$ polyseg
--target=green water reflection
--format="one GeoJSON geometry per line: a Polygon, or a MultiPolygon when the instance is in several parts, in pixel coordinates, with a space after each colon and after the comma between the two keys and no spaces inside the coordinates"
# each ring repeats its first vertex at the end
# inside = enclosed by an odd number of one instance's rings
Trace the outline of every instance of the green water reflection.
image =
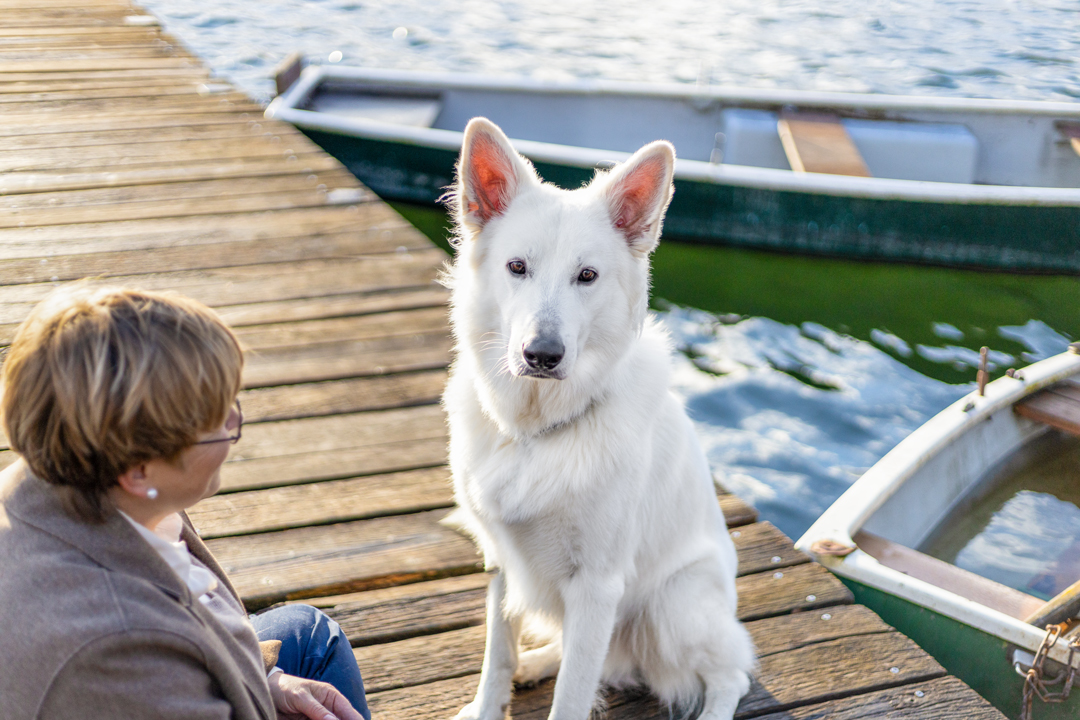
{"type": "MultiPolygon", "coordinates": [[[[873,330],[892,333],[914,349],[919,345],[939,348],[952,345],[976,350],[984,345],[1016,357],[1016,365],[1027,364],[1019,357],[1026,347],[997,333],[999,327],[1021,325],[1036,319],[1071,339],[1080,338],[1080,278],[1069,276],[1029,275],[808,257],[714,246],[662,243],[653,257],[653,298],[721,314],[760,316],[791,325],[813,322],[869,342],[873,330]],[[934,323],[948,323],[964,335],[947,338],[935,334],[934,323]]],[[[894,349],[882,348],[922,374],[951,383],[972,381],[975,373],[970,368],[924,358],[916,351],[906,354],[894,349]]],[[[392,202],[403,216],[448,251],[449,222],[444,212],[436,209],[392,202]]]]}

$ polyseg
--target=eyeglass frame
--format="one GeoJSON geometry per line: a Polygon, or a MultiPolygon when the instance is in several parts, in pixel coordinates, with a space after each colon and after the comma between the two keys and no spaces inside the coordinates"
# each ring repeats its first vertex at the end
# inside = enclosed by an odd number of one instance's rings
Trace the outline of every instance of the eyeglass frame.
{"type": "Polygon", "coordinates": [[[244,417],[239,399],[237,398],[234,403],[238,413],[238,421],[235,436],[228,436],[224,438],[219,438],[200,441],[196,441],[193,445],[212,444],[222,442],[229,442],[232,444],[236,444],[242,436],[242,428],[244,417]]]}

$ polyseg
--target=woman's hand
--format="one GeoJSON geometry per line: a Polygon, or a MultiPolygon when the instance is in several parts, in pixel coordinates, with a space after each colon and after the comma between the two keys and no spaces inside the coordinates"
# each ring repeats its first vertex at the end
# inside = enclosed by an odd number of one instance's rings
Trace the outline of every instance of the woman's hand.
{"type": "Polygon", "coordinates": [[[355,710],[344,696],[332,686],[326,683],[300,678],[276,671],[268,680],[272,698],[280,720],[291,720],[295,718],[301,720],[363,720],[362,716],[355,710]]]}

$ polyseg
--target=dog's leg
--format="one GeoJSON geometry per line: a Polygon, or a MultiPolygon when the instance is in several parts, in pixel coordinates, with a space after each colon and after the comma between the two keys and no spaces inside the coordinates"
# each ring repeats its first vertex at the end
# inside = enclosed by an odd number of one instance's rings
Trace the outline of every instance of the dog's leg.
{"type": "Polygon", "coordinates": [[[703,711],[697,720],[731,720],[741,697],[750,689],[750,676],[745,672],[736,668],[729,668],[725,673],[704,679],[706,684],[703,711]]]}
{"type": "Polygon", "coordinates": [[[563,644],[563,656],[555,687],[553,703],[549,720],[587,720],[595,700],[615,623],[617,605],[623,594],[624,584],[621,578],[603,578],[580,572],[568,582],[564,591],[563,644]]]}
{"type": "Polygon", "coordinates": [[[507,618],[502,610],[505,596],[505,580],[500,569],[491,579],[487,595],[487,632],[485,652],[477,695],[474,700],[457,714],[455,720],[503,720],[511,700],[512,678],[517,666],[517,656],[521,617],[507,618]]]}

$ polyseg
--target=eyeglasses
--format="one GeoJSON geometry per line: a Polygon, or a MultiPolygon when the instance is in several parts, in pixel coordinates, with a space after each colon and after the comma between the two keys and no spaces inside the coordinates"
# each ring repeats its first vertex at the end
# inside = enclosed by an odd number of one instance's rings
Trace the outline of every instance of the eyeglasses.
{"type": "Polygon", "coordinates": [[[225,423],[225,429],[230,433],[227,437],[194,442],[195,445],[204,444],[212,444],[226,441],[235,444],[241,437],[241,432],[243,421],[243,414],[239,400],[237,399],[234,404],[234,408],[231,407],[225,423]]]}

